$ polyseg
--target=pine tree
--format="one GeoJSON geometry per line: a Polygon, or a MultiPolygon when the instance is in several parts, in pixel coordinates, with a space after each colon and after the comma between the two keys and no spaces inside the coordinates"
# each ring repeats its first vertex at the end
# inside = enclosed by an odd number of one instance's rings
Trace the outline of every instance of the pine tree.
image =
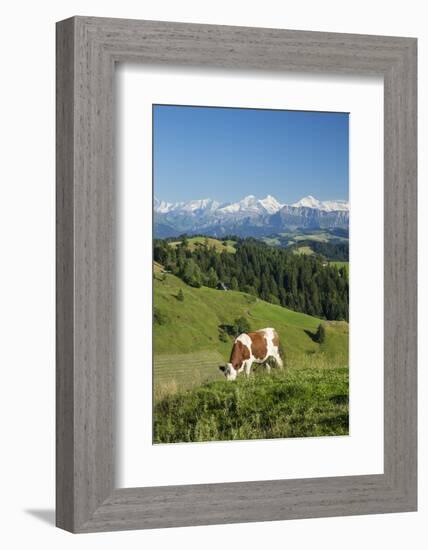
{"type": "Polygon", "coordinates": [[[219,281],[218,282],[218,277],[213,267],[210,267],[208,271],[207,280],[207,285],[212,288],[216,288],[219,281]]]}
{"type": "Polygon", "coordinates": [[[238,290],[239,286],[238,285],[238,281],[236,277],[234,276],[233,276],[230,281],[230,289],[235,291],[238,290]]]}
{"type": "Polygon", "coordinates": [[[243,333],[248,333],[250,330],[250,326],[246,318],[245,317],[241,317],[234,320],[234,332],[236,336],[237,336],[243,333]]]}
{"type": "Polygon", "coordinates": [[[228,339],[227,334],[224,330],[220,330],[219,333],[219,340],[223,342],[228,342],[228,339]]]}
{"type": "Polygon", "coordinates": [[[315,336],[315,340],[320,344],[321,344],[325,341],[326,333],[324,325],[322,323],[320,324],[319,325],[315,336]]]}
{"type": "Polygon", "coordinates": [[[191,286],[198,287],[202,286],[202,278],[201,271],[199,267],[193,259],[190,259],[185,262],[182,277],[184,281],[191,286]]]}

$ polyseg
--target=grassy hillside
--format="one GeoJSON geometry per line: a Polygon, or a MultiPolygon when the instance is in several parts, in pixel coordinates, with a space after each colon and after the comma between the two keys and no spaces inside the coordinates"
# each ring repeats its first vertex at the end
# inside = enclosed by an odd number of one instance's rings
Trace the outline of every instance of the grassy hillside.
{"type": "Polygon", "coordinates": [[[221,291],[205,287],[197,288],[190,287],[170,273],[164,273],[159,263],[154,271],[154,302],[157,320],[154,324],[154,443],[322,436],[327,435],[344,435],[348,433],[348,323],[339,321],[323,322],[326,330],[324,343],[317,343],[315,335],[321,320],[265,302],[251,295],[236,291],[221,291]],[[252,330],[273,326],[278,331],[285,354],[285,366],[284,370],[274,369],[268,375],[262,366],[254,366],[252,377],[239,376],[235,382],[227,382],[218,367],[228,360],[233,340],[223,332],[219,327],[233,324],[238,317],[246,317],[252,330]]]}
{"type": "Polygon", "coordinates": [[[293,252],[296,254],[314,255],[314,252],[311,247],[307,245],[303,245],[293,249],[293,252]]]}
{"type": "Polygon", "coordinates": [[[153,261],[153,270],[154,274],[158,274],[163,272],[164,271],[164,267],[159,263],[155,261],[154,263],[153,261]]]}
{"type": "Polygon", "coordinates": [[[336,369],[290,369],[273,372],[269,375],[262,373],[249,378],[241,377],[232,383],[223,381],[207,383],[198,388],[189,391],[167,396],[156,403],[154,413],[154,443],[172,443],[176,442],[282,438],[289,437],[306,437],[336,435],[347,435],[349,427],[348,398],[348,368],[338,368],[336,369]]]}
{"type": "Polygon", "coordinates": [[[228,360],[233,340],[230,336],[225,343],[219,339],[220,325],[231,325],[236,318],[243,316],[248,320],[252,330],[268,327],[273,327],[278,331],[285,354],[286,367],[297,368],[306,368],[345,367],[348,363],[348,324],[344,322],[325,322],[326,330],[326,340],[321,345],[313,340],[320,320],[316,318],[265,302],[250,295],[236,291],[221,291],[205,287],[193,288],[188,286],[172,274],[155,273],[154,286],[154,305],[161,314],[163,324],[154,323],[155,378],[156,391],[164,392],[158,386],[168,384],[177,390],[192,385],[198,385],[206,380],[222,379],[222,375],[217,367],[228,360]],[[177,297],[181,288],[185,300],[181,301],[177,297]],[[192,357],[183,356],[191,353],[192,357]]]}
{"type": "Polygon", "coordinates": [[[349,238],[339,235],[337,232],[329,230],[317,229],[308,230],[299,230],[287,232],[282,232],[278,234],[267,237],[262,237],[262,240],[271,246],[281,246],[285,247],[297,244],[301,241],[306,241],[306,240],[325,243],[332,242],[347,242],[349,238]]]}
{"type": "MultiPolygon", "coordinates": [[[[225,251],[231,253],[235,253],[236,251],[235,246],[236,242],[231,240],[224,241],[209,237],[188,237],[188,246],[189,250],[193,251],[198,248],[196,247],[208,245],[209,248],[213,247],[219,252],[225,251]]],[[[181,241],[179,239],[178,241],[170,242],[169,245],[175,247],[179,245],[181,241]]]]}
{"type": "Polygon", "coordinates": [[[192,353],[170,354],[156,355],[154,363],[154,380],[155,378],[154,393],[155,401],[158,401],[168,395],[174,394],[187,388],[194,387],[211,380],[219,380],[224,378],[218,367],[223,361],[222,356],[216,351],[207,350],[205,351],[197,351],[192,353]]]}

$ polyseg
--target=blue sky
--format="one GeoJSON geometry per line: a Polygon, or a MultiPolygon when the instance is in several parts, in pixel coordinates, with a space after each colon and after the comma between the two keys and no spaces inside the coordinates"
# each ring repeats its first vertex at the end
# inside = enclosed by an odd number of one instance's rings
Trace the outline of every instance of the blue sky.
{"type": "Polygon", "coordinates": [[[204,198],[211,198],[223,202],[235,201],[251,194],[260,199],[268,194],[275,196],[280,202],[291,203],[309,194],[321,200],[334,199],[348,199],[349,136],[348,132],[349,116],[345,113],[329,113],[313,112],[155,105],[153,109],[154,154],[154,193],[157,198],[173,202],[204,198]]]}

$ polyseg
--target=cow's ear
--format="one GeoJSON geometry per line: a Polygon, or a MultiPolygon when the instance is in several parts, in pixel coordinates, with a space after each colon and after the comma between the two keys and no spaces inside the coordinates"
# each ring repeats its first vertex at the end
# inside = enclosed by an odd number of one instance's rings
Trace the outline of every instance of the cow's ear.
{"type": "Polygon", "coordinates": [[[225,371],[226,367],[222,365],[223,366],[219,366],[219,370],[223,372],[225,371]]]}

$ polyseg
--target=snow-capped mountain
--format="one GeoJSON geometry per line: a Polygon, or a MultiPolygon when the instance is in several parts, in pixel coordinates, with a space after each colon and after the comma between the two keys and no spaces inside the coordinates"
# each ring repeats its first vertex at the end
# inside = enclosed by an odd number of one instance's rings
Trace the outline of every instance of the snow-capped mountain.
{"type": "Polygon", "coordinates": [[[272,196],[268,195],[263,199],[258,199],[253,195],[248,195],[238,202],[221,204],[217,201],[208,198],[204,199],[172,203],[154,198],[154,212],[165,214],[171,212],[204,212],[202,211],[216,212],[220,215],[225,215],[241,213],[250,214],[250,213],[261,214],[272,214],[276,212],[283,206],[272,196]]]}
{"type": "Polygon", "coordinates": [[[332,201],[321,201],[317,199],[310,195],[309,195],[292,204],[291,206],[296,207],[303,207],[312,208],[320,210],[329,212],[334,211],[349,211],[349,202],[341,200],[332,201]]]}
{"type": "Polygon", "coordinates": [[[273,214],[277,212],[283,205],[278,202],[276,198],[270,195],[268,195],[263,199],[259,200],[259,202],[263,207],[269,214],[273,214]]]}
{"type": "Polygon", "coordinates": [[[234,203],[230,203],[223,206],[219,209],[219,213],[224,214],[235,214],[244,212],[245,213],[260,213],[261,209],[258,201],[254,195],[250,195],[245,197],[240,201],[234,203]]]}
{"type": "Polygon", "coordinates": [[[227,204],[218,209],[218,213],[225,214],[235,214],[240,213],[249,214],[253,213],[258,214],[272,214],[278,211],[282,205],[272,196],[268,195],[263,199],[258,199],[253,195],[248,195],[238,202],[227,204]]]}
{"type": "Polygon", "coordinates": [[[174,211],[193,212],[211,210],[216,210],[221,204],[211,199],[207,199],[193,200],[186,202],[182,202],[172,203],[160,200],[155,197],[154,202],[154,211],[160,213],[166,213],[174,211]]]}
{"type": "Polygon", "coordinates": [[[182,233],[203,233],[208,235],[219,236],[229,233],[245,236],[260,236],[300,227],[308,228],[325,227],[323,228],[348,227],[349,221],[349,205],[347,201],[338,200],[321,201],[309,195],[290,205],[280,203],[275,197],[268,195],[262,199],[258,199],[253,195],[248,195],[239,201],[230,203],[223,203],[210,199],[193,200],[173,203],[160,200],[155,198],[154,202],[155,222],[155,234],[161,237],[178,235],[182,233]]]}
{"type": "Polygon", "coordinates": [[[173,204],[162,200],[160,200],[155,197],[154,200],[154,212],[157,213],[165,213],[169,212],[173,204]]]}

